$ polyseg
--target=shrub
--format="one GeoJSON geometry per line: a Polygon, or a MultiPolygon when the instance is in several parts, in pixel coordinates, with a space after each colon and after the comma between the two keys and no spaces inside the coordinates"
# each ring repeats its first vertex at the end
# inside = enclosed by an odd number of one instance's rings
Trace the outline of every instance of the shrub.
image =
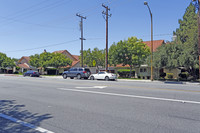
{"type": "Polygon", "coordinates": [[[20,67],[18,66],[16,66],[16,70],[20,70],[20,67]]]}
{"type": "Polygon", "coordinates": [[[160,74],[160,77],[164,79],[166,76],[166,72],[165,74],[164,72],[160,74]]]}
{"type": "Polygon", "coordinates": [[[168,79],[173,79],[173,73],[167,73],[166,75],[168,79]]]}
{"type": "Polygon", "coordinates": [[[189,73],[187,72],[181,72],[179,75],[180,78],[183,79],[187,79],[189,77],[189,73]]]}
{"type": "MultiPolygon", "coordinates": [[[[116,72],[120,75],[118,76],[121,77],[128,78],[130,74],[130,70],[128,69],[120,69],[116,72]]],[[[131,73],[132,75],[133,77],[135,75],[135,71],[133,69],[131,73]]]]}
{"type": "Polygon", "coordinates": [[[20,74],[18,73],[20,72],[16,71],[12,74],[20,74]]]}

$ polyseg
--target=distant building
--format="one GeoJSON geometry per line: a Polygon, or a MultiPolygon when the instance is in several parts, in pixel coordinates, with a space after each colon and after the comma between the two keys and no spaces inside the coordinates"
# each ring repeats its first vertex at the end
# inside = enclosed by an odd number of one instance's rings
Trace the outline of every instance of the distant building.
{"type": "Polygon", "coordinates": [[[30,70],[37,70],[37,68],[31,66],[30,63],[30,57],[24,56],[22,56],[19,60],[16,65],[21,68],[20,69],[19,71],[23,73],[24,72],[30,70]]]}
{"type": "Polygon", "coordinates": [[[77,55],[73,55],[66,50],[61,50],[59,51],[55,51],[52,53],[60,53],[65,55],[72,60],[72,65],[70,66],[65,66],[68,67],[80,67],[80,61],[79,57],[81,57],[77,55]]]}

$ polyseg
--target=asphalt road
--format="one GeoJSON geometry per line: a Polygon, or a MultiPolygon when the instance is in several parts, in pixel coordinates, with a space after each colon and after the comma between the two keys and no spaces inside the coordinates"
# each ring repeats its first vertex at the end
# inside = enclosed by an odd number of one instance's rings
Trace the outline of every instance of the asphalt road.
{"type": "Polygon", "coordinates": [[[101,81],[79,80],[48,78],[13,77],[11,76],[0,76],[0,133],[73,133],[200,133],[200,85],[186,84],[167,84],[159,82],[138,82],[116,81],[101,81]]]}

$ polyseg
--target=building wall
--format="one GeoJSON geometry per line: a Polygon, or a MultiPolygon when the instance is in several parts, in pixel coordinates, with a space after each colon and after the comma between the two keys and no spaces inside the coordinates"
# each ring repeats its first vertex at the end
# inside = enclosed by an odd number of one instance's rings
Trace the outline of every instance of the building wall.
{"type": "MultiPolygon", "coordinates": [[[[148,79],[152,78],[151,77],[151,68],[147,66],[148,67],[144,67],[136,68],[136,71],[135,78],[148,79]]],[[[158,79],[160,74],[159,71],[159,69],[153,68],[153,74],[154,78],[153,76],[154,79],[158,79]]]]}
{"type": "Polygon", "coordinates": [[[169,73],[173,73],[173,77],[174,79],[178,79],[179,76],[178,76],[181,71],[182,70],[176,69],[164,69],[164,71],[166,74],[169,73]]]}

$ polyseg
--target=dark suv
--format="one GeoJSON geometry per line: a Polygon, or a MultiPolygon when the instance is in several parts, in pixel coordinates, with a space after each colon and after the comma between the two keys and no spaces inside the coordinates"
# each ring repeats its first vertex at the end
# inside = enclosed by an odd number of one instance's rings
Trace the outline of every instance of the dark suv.
{"type": "Polygon", "coordinates": [[[77,77],[77,79],[82,79],[80,78],[88,79],[91,74],[90,69],[88,68],[72,68],[67,71],[64,71],[62,74],[62,75],[65,80],[68,76],[69,77],[72,79],[75,77],[77,77]]]}
{"type": "Polygon", "coordinates": [[[25,77],[25,76],[36,77],[40,77],[40,74],[36,71],[30,70],[26,72],[22,75],[25,77]]]}

